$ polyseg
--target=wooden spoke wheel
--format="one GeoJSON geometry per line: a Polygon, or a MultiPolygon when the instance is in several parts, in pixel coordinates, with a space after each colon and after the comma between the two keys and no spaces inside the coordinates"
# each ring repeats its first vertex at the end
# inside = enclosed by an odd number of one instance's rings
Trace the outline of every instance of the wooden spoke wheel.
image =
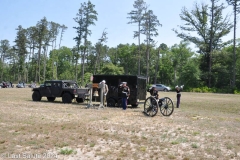
{"type": "Polygon", "coordinates": [[[159,102],[160,106],[159,104],[160,112],[161,112],[163,116],[169,116],[173,113],[174,109],[173,101],[168,97],[166,97],[160,100],[162,102],[159,102]]]}
{"type": "Polygon", "coordinates": [[[152,117],[156,115],[158,111],[158,104],[156,99],[152,97],[148,97],[145,101],[144,106],[144,113],[147,115],[152,117]]]}

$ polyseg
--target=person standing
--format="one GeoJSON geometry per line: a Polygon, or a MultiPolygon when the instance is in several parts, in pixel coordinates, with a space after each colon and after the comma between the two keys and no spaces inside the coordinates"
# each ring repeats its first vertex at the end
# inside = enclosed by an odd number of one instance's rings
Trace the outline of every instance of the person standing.
{"type": "Polygon", "coordinates": [[[106,100],[106,98],[108,91],[108,85],[107,85],[105,80],[101,80],[103,81],[100,83],[104,84],[103,89],[103,106],[107,107],[106,106],[107,104],[106,100]]]}
{"type": "Polygon", "coordinates": [[[122,109],[125,110],[126,110],[127,106],[127,100],[130,95],[130,90],[128,86],[127,87],[127,82],[122,82],[122,85],[121,83],[120,88],[122,88],[122,95],[121,93],[122,101],[122,109]]]}
{"type": "Polygon", "coordinates": [[[179,108],[180,104],[181,92],[183,88],[184,85],[180,86],[179,88],[178,84],[175,88],[176,89],[177,97],[177,106],[175,107],[179,108]]]}

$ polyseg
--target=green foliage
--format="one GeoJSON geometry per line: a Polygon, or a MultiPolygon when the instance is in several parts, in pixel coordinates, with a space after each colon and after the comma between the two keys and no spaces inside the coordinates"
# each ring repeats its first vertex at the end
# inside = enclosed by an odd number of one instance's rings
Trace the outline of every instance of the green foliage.
{"type": "Polygon", "coordinates": [[[92,73],[86,72],[84,75],[84,83],[83,84],[85,85],[89,83],[90,83],[90,78],[92,75],[92,73]]]}
{"type": "Polygon", "coordinates": [[[107,63],[109,64],[105,64],[101,71],[101,74],[114,75],[119,75],[124,74],[124,72],[123,67],[118,67],[111,63],[107,63]]]}
{"type": "Polygon", "coordinates": [[[240,90],[234,89],[229,88],[231,87],[216,88],[209,88],[206,86],[202,86],[204,87],[192,88],[185,88],[184,91],[191,92],[206,93],[230,93],[239,94],[240,92],[240,90]]]}
{"type": "Polygon", "coordinates": [[[75,152],[73,151],[75,150],[71,149],[65,148],[60,150],[60,154],[67,155],[69,155],[75,152]]]}
{"type": "Polygon", "coordinates": [[[222,43],[222,38],[228,34],[231,30],[233,26],[230,20],[230,16],[223,17],[223,11],[225,8],[222,4],[218,5],[216,0],[212,0],[210,5],[208,5],[203,3],[200,5],[195,2],[194,9],[190,11],[184,7],[181,12],[180,17],[184,22],[184,26],[180,26],[181,32],[175,31],[178,37],[182,38],[184,40],[189,41],[195,44],[199,49],[198,53],[205,55],[200,63],[200,68],[203,73],[202,81],[206,83],[203,85],[208,85],[208,87],[212,86],[212,65],[214,65],[212,61],[212,51],[215,49],[220,48],[227,43],[222,43]],[[190,32],[194,34],[190,34],[190,32]]]}
{"type": "Polygon", "coordinates": [[[234,94],[240,94],[240,90],[234,89],[234,94]]]}
{"type": "MultiPolygon", "coordinates": [[[[204,4],[198,5],[196,3],[192,11],[183,7],[180,17],[185,22],[183,26],[180,26],[181,32],[176,31],[178,37],[182,38],[184,41],[169,47],[163,43],[158,47],[153,44],[150,38],[158,34],[156,26],[160,25],[156,17],[151,10],[147,10],[147,4],[142,0],[136,0],[133,6],[134,10],[129,13],[130,23],[136,23],[138,27],[138,31],[134,31],[134,36],[139,38],[138,45],[132,44],[120,44],[115,47],[110,47],[101,43],[107,40],[105,29],[99,40],[94,46],[88,39],[91,34],[90,26],[94,25],[97,18],[97,13],[94,9],[95,7],[90,1],[82,3],[74,20],[77,23],[75,40],[77,45],[72,48],[64,47],[60,47],[63,34],[66,26],[53,22],[48,22],[45,16],[36,25],[25,29],[20,26],[18,27],[14,46],[10,46],[8,40],[1,40],[0,51],[0,80],[16,82],[23,80],[26,82],[36,81],[41,84],[46,79],[70,79],[75,80],[82,86],[90,82],[90,76],[93,74],[100,74],[117,75],[121,74],[149,76],[149,84],[160,83],[168,85],[173,87],[177,84],[185,84],[184,91],[198,92],[207,93],[232,93],[239,94],[240,84],[240,39],[236,43],[236,58],[233,57],[234,45],[226,46],[227,43],[220,41],[223,36],[228,34],[232,25],[228,20],[228,16],[224,17],[222,13],[224,6],[218,5],[216,0],[213,1],[215,8],[211,8],[212,6],[204,4]],[[236,87],[232,89],[233,80],[234,64],[233,60],[236,60],[236,87]],[[189,42],[193,43],[198,47],[200,55],[193,52],[189,47],[189,42]],[[140,31],[147,35],[145,43],[141,44],[140,37],[140,31]],[[60,41],[59,45],[56,44],[59,33],[61,33],[60,41]],[[149,17],[156,24],[152,24],[147,21],[149,17]],[[216,14],[212,19],[211,10],[216,14]],[[211,67],[209,64],[209,57],[211,54],[211,67]],[[211,89],[208,83],[211,78],[211,89]],[[188,32],[193,32],[197,34],[188,34],[188,32]],[[212,22],[213,19],[214,26],[212,29],[212,22]]],[[[231,0],[227,2],[235,2],[231,0]]]]}

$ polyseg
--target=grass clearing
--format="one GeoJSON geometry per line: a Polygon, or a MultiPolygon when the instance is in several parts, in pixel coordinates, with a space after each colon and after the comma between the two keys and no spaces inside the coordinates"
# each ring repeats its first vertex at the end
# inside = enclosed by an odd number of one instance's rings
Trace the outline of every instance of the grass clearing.
{"type": "MultiPolygon", "coordinates": [[[[1,129],[0,136],[0,159],[4,159],[4,156],[11,155],[38,154],[52,156],[51,159],[57,158],[58,159],[187,159],[240,159],[240,100],[240,95],[224,94],[198,93],[188,93],[182,92],[182,95],[180,108],[175,108],[173,114],[169,117],[164,117],[159,113],[154,117],[150,118],[142,114],[143,108],[143,103],[140,104],[138,108],[128,108],[125,112],[119,108],[91,109],[85,109],[86,104],[61,104],[61,98],[57,98],[55,102],[48,102],[46,98],[42,98],[42,102],[32,102],[31,97],[32,92],[30,88],[5,88],[0,90],[0,125],[1,129]]],[[[176,104],[176,94],[173,92],[160,92],[160,97],[170,97],[176,104]]]]}

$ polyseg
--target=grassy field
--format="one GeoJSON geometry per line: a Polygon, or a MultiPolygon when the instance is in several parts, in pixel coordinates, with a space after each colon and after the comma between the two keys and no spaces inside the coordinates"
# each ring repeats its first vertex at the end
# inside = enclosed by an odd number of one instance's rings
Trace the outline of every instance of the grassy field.
{"type": "MultiPolygon", "coordinates": [[[[182,159],[186,160],[197,159],[220,159],[224,160],[231,159],[240,159],[240,95],[224,94],[192,93],[188,93],[182,92],[182,95],[180,108],[176,108],[170,117],[164,117],[159,113],[154,117],[147,117],[142,113],[143,109],[143,103],[137,108],[128,108],[125,112],[119,108],[115,108],[95,109],[97,108],[86,109],[86,104],[62,104],[60,98],[53,102],[48,102],[46,98],[42,98],[42,102],[33,102],[31,98],[32,92],[30,88],[5,88],[0,90],[0,159],[8,159],[12,158],[25,159],[57,159],[72,160],[79,159],[83,160],[88,159],[119,159],[164,159],[182,159]]],[[[176,94],[173,92],[160,92],[160,97],[169,96],[176,104],[176,94]]]]}

